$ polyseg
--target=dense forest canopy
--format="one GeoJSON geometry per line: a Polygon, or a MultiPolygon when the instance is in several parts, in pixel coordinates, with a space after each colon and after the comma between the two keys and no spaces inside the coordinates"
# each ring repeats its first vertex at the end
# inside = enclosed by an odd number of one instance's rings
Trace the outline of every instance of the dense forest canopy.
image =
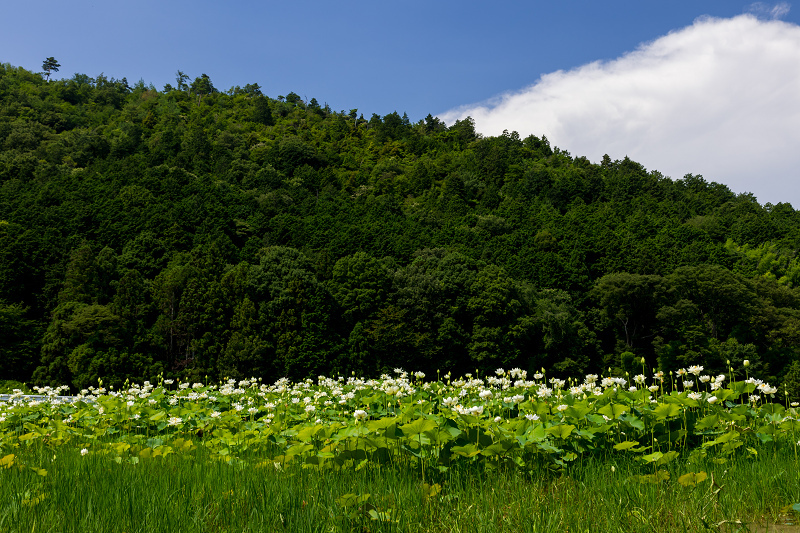
{"type": "Polygon", "coordinates": [[[749,359],[752,371],[800,396],[800,214],[787,204],[761,206],[751,197],[692,174],[673,181],[627,158],[596,164],[551,145],[545,137],[480,136],[469,118],[449,127],[433,116],[415,123],[396,112],[367,119],[356,110],[338,112],[293,93],[271,99],[254,83],[220,92],[205,73],[194,80],[179,70],[175,85],[160,90],[145,84],[80,74],[59,80],[4,63],[0,67],[0,378],[84,388],[102,379],[105,384],[156,379],[159,374],[191,381],[256,375],[268,380],[353,372],[373,376],[398,366],[428,373],[490,372],[498,367],[545,368],[550,375],[668,371],[695,364],[720,373],[749,359]]]}

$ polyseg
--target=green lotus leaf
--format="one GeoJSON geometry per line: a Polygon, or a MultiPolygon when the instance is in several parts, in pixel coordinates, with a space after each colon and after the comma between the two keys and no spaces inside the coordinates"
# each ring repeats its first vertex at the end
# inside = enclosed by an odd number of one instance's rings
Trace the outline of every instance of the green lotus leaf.
{"type": "Polygon", "coordinates": [[[385,429],[394,424],[396,424],[396,419],[392,417],[386,417],[377,419],[366,422],[366,427],[371,431],[377,431],[375,430],[385,429]]]}
{"type": "Polygon", "coordinates": [[[480,419],[477,417],[473,415],[459,414],[459,416],[463,421],[465,423],[470,426],[478,425],[480,423],[480,419]]]}
{"type": "Polygon", "coordinates": [[[555,455],[560,454],[563,450],[547,442],[543,441],[544,442],[539,442],[535,443],[536,448],[548,454],[555,455]]]}
{"type": "Polygon", "coordinates": [[[336,499],[336,503],[341,507],[348,508],[346,507],[358,506],[370,499],[370,493],[360,494],[348,493],[336,499]]]}
{"type": "Polygon", "coordinates": [[[166,445],[162,445],[154,449],[153,453],[154,455],[153,456],[159,455],[164,456],[166,456],[172,453],[174,453],[174,449],[170,446],[166,445]]]}
{"type": "Polygon", "coordinates": [[[776,427],[772,425],[765,425],[761,426],[755,430],[756,434],[766,434],[771,435],[775,434],[776,431],[776,427]]]}
{"type": "Polygon", "coordinates": [[[631,480],[641,484],[657,484],[664,481],[668,481],[670,479],[670,475],[668,471],[664,470],[658,470],[656,473],[647,475],[640,475],[632,476],[631,480]]]}
{"type": "Polygon", "coordinates": [[[340,440],[343,438],[347,438],[364,436],[369,434],[369,429],[364,425],[355,425],[349,426],[343,428],[338,431],[335,437],[333,436],[330,438],[335,438],[335,440],[340,440]]]}
{"type": "MultiPolygon", "coordinates": [[[[732,440],[734,441],[727,442],[723,445],[721,450],[725,455],[732,452],[739,447],[743,445],[743,442],[740,440],[732,440]]],[[[773,437],[769,436],[765,436],[769,438],[761,443],[764,443],[768,442],[773,437]]]]}
{"type": "Polygon", "coordinates": [[[557,438],[561,438],[564,439],[568,437],[576,427],[576,426],[568,424],[558,424],[550,427],[545,430],[547,433],[552,435],[557,438]]]}
{"type": "Polygon", "coordinates": [[[397,426],[395,422],[386,427],[384,434],[386,438],[396,440],[404,437],[403,433],[397,426]]]}
{"type": "Polygon", "coordinates": [[[635,441],[625,441],[614,445],[614,449],[617,450],[621,451],[628,450],[637,446],[639,446],[639,442],[635,441]]]}
{"type": "Polygon", "coordinates": [[[681,410],[680,406],[674,403],[664,403],[659,405],[653,409],[653,414],[660,420],[677,416],[680,414],[681,410]]]}
{"type": "Polygon", "coordinates": [[[427,431],[426,434],[429,438],[431,442],[442,444],[455,440],[462,432],[456,428],[443,428],[437,427],[435,430],[427,431]]]}
{"type": "Polygon", "coordinates": [[[310,440],[317,432],[322,426],[320,425],[313,425],[309,426],[306,426],[296,433],[295,439],[300,442],[306,442],[310,440]]]}
{"type": "Polygon", "coordinates": [[[488,456],[502,455],[508,450],[503,444],[499,443],[495,443],[485,448],[480,451],[481,455],[488,456]]]}
{"type": "Polygon", "coordinates": [[[110,443],[109,446],[117,455],[121,455],[129,450],[131,446],[127,443],[123,442],[116,442],[114,443],[110,443]]]}
{"type": "Polygon", "coordinates": [[[703,418],[695,424],[695,429],[711,429],[715,427],[718,423],[720,418],[718,414],[713,414],[707,416],[703,418]]]}
{"type": "Polygon", "coordinates": [[[619,419],[623,422],[629,425],[633,428],[642,431],[645,429],[645,425],[643,421],[634,415],[629,413],[627,413],[620,416],[619,419]]]}
{"type": "Polygon", "coordinates": [[[400,426],[400,428],[405,435],[416,435],[426,431],[430,431],[438,427],[435,421],[425,418],[419,418],[407,424],[400,426]]]}
{"type": "Polygon", "coordinates": [[[532,441],[543,441],[546,437],[546,432],[544,426],[541,424],[535,424],[530,431],[526,433],[527,440],[532,441]]]}
{"type": "Polygon", "coordinates": [[[592,410],[592,408],[584,405],[577,405],[577,404],[567,408],[564,412],[565,415],[571,419],[580,420],[584,419],[592,410]]]}
{"type": "Polygon", "coordinates": [[[800,420],[790,419],[791,420],[786,420],[782,422],[779,426],[783,431],[787,432],[800,433],[800,420]]]}
{"type": "Polygon", "coordinates": [[[719,389],[713,392],[714,396],[715,396],[721,401],[725,401],[730,399],[736,396],[735,392],[729,389],[719,389]]]}
{"type": "Polygon", "coordinates": [[[177,449],[182,452],[187,452],[194,447],[194,443],[190,439],[178,438],[173,441],[173,446],[177,449]]]}
{"type": "Polygon", "coordinates": [[[481,450],[474,444],[468,444],[464,446],[455,446],[451,448],[451,452],[466,457],[473,457],[481,453],[481,450]]]}
{"type": "Polygon", "coordinates": [[[623,404],[619,404],[610,403],[597,410],[599,414],[608,416],[610,418],[618,418],[629,410],[629,407],[623,404]]]}
{"type": "Polygon", "coordinates": [[[736,393],[740,395],[744,393],[752,393],[756,388],[756,384],[742,381],[730,383],[729,389],[736,393]]]}
{"type": "Polygon", "coordinates": [[[369,509],[368,513],[372,521],[387,522],[399,522],[399,520],[393,520],[392,515],[393,509],[389,509],[383,512],[379,512],[374,509],[369,509]]]}
{"type": "Polygon", "coordinates": [[[465,439],[469,443],[476,443],[480,446],[485,447],[491,445],[493,442],[493,440],[489,434],[484,430],[477,428],[468,428],[467,431],[460,435],[460,439],[465,439]]]}
{"type": "MultiPolygon", "coordinates": [[[[762,444],[766,444],[766,443],[774,441],[774,438],[772,434],[768,433],[757,432],[756,435],[758,437],[762,444]]],[[[726,443],[723,447],[723,451],[733,450],[733,447],[729,446],[733,443],[726,443]]],[[[735,441],[740,445],[741,445],[741,442],[735,441]]]]}
{"type": "Polygon", "coordinates": [[[600,427],[605,426],[610,427],[612,426],[608,425],[606,419],[602,415],[598,414],[590,414],[586,416],[587,420],[600,427]]]}
{"type": "Polygon", "coordinates": [[[313,445],[300,443],[289,447],[284,453],[284,457],[288,458],[296,455],[300,455],[304,453],[313,449],[313,445]]]}
{"type": "Polygon", "coordinates": [[[654,462],[659,460],[665,455],[661,452],[657,451],[650,454],[641,457],[646,462],[654,462]]]}
{"type": "Polygon", "coordinates": [[[660,458],[656,460],[655,464],[659,465],[664,464],[670,462],[679,456],[679,452],[672,450],[663,454],[660,458]]]}
{"type": "Polygon", "coordinates": [[[717,438],[716,441],[718,443],[723,443],[731,441],[739,438],[741,434],[737,431],[731,431],[717,438]]]}

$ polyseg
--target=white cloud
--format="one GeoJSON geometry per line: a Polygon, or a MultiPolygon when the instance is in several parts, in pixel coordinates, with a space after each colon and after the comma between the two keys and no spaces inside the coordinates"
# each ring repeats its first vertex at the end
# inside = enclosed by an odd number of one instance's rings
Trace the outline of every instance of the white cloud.
{"type": "Polygon", "coordinates": [[[800,26],[776,20],[762,20],[748,13],[731,19],[701,18],[690,26],[665,35],[613,61],[591,63],[569,71],[559,71],[541,76],[535,84],[519,92],[504,94],[484,103],[461,107],[438,115],[448,123],[469,115],[475,119],[477,130],[486,135],[499,135],[504,130],[516,130],[523,136],[545,134],[554,145],[597,162],[606,152],[615,160],[627,155],[647,167],[677,179],[690,172],[727,185],[736,193],[751,192],[763,203],[790,202],[800,210],[800,26]]]}

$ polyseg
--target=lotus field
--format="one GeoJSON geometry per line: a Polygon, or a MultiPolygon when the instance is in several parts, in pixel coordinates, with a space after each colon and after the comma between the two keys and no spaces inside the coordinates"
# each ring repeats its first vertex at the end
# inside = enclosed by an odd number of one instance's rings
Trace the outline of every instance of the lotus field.
{"type": "Polygon", "coordinates": [[[797,452],[800,429],[796,403],[780,402],[775,388],[754,378],[736,380],[733,374],[708,377],[698,365],[667,376],[660,372],[647,379],[643,374],[631,378],[587,376],[581,382],[547,378],[543,372],[530,376],[519,368],[483,377],[470,375],[427,382],[423,373],[409,374],[400,369],[379,379],[326,377],[295,383],[282,379],[268,386],[257,379],[212,384],[161,382],[128,385],[124,390],[106,390],[101,385],[84,390],[72,401],[56,399],[62,388],[37,388],[48,400],[24,401],[19,392],[0,407],[0,457],[1,466],[43,470],[45,465],[23,465],[18,450],[35,446],[109,457],[117,462],[139,463],[174,454],[195,455],[280,471],[293,466],[316,469],[359,469],[368,466],[416,469],[423,478],[467,463],[525,471],[545,468],[558,471],[591,457],[609,458],[622,455],[643,465],[642,475],[659,479],[661,466],[680,456],[722,463],[733,456],[757,455],[759,449],[782,441],[797,452]]]}

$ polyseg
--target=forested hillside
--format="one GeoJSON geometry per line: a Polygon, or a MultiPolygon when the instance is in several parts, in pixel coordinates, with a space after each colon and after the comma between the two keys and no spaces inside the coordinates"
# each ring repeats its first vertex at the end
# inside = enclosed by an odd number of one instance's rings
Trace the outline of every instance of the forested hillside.
{"type": "Polygon", "coordinates": [[[274,98],[263,95],[256,83],[219,92],[208,76],[179,78],[161,91],[147,84],[83,75],[60,81],[3,63],[0,67],[0,379],[82,387],[167,376],[192,380],[260,376],[266,381],[350,372],[373,376],[397,366],[429,373],[489,372],[498,367],[546,368],[550,375],[639,372],[643,366],[669,371],[696,363],[715,373],[750,360],[752,373],[800,393],[800,214],[787,204],[767,205],[696,175],[673,181],[628,159],[593,164],[534,136],[481,137],[468,119],[448,127],[433,116],[414,124],[398,112],[366,119],[356,110],[336,112],[313,98],[306,102],[294,93],[274,98]]]}

